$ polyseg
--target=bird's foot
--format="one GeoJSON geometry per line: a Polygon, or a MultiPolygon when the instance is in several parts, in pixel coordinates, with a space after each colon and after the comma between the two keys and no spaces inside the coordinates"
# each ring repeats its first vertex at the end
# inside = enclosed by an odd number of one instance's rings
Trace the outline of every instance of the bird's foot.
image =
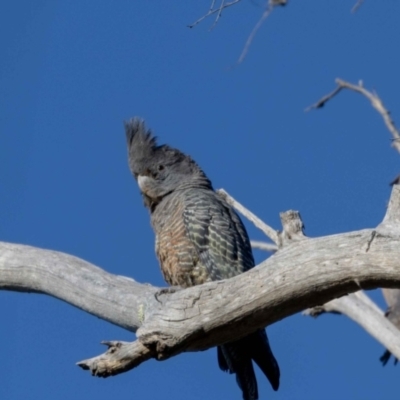
{"type": "Polygon", "coordinates": [[[380,357],[380,361],[381,361],[383,366],[385,366],[391,357],[391,355],[390,351],[386,350],[384,354],[380,357]]]}
{"type": "Polygon", "coordinates": [[[156,300],[161,303],[161,302],[159,299],[160,296],[167,294],[172,294],[180,290],[182,290],[182,287],[178,286],[172,286],[164,288],[163,288],[157,291],[154,296],[155,296],[156,300]]]}

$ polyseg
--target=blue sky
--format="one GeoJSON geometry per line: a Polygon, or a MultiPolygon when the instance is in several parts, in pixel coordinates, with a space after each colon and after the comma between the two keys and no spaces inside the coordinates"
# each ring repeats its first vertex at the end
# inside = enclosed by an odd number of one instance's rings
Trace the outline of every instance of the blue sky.
{"type": "MultiPolygon", "coordinates": [[[[2,61],[0,65],[0,240],[33,245],[74,254],[112,272],[161,286],[163,282],[154,253],[154,237],[137,188],[127,166],[123,121],[135,115],[143,116],[161,140],[192,155],[204,169],[217,188],[222,187],[273,227],[279,229],[279,212],[292,208],[301,211],[308,237],[319,236],[376,226],[382,219],[390,192],[389,182],[399,173],[399,156],[390,146],[390,136],[380,117],[362,96],[345,91],[321,110],[307,113],[303,109],[333,89],[336,76],[354,82],[363,79],[366,87],[377,90],[395,119],[400,122],[399,83],[400,57],[398,52],[400,3],[366,1],[355,15],[349,12],[356,0],[291,2],[287,7],[275,10],[258,33],[243,64],[234,66],[250,31],[261,14],[263,2],[245,1],[225,11],[217,26],[210,33],[211,19],[190,30],[186,27],[207,11],[211,2],[89,1],[19,1],[4,3],[0,19],[2,61]]],[[[164,362],[150,361],[125,374],[104,380],[95,378],[75,366],[75,362],[104,351],[99,342],[106,339],[132,340],[134,335],[48,296],[0,292],[2,354],[0,398],[9,400],[28,399],[132,398],[151,399],[241,399],[233,377],[218,371],[215,350],[179,356],[164,362]]],[[[261,399],[393,399],[398,389],[399,366],[381,366],[378,359],[384,348],[346,317],[325,316],[315,320],[297,314],[268,328],[271,343],[282,370],[281,389],[275,394],[260,373],[258,377],[261,399]]],[[[247,224],[252,239],[264,239],[261,233],[247,224]]],[[[380,290],[369,293],[383,307],[380,290]]],[[[256,251],[257,262],[267,255],[256,251]]]]}

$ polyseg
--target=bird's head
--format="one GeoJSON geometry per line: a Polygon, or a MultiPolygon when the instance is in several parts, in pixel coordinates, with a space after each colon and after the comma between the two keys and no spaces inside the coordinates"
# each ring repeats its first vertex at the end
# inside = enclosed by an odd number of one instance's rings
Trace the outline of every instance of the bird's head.
{"type": "Polygon", "coordinates": [[[166,196],[174,191],[194,187],[201,187],[212,188],[211,183],[199,166],[188,156],[176,149],[172,148],[167,145],[157,145],[156,137],[152,135],[151,131],[147,129],[143,120],[136,117],[126,122],[125,127],[128,150],[129,165],[132,173],[137,181],[144,198],[146,206],[152,209],[166,196]]]}

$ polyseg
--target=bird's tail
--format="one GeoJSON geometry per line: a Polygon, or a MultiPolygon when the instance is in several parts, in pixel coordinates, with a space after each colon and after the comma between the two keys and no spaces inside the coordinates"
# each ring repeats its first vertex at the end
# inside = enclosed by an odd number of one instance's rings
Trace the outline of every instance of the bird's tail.
{"type": "Polygon", "coordinates": [[[243,400],[254,400],[258,399],[258,392],[257,383],[252,363],[253,359],[268,379],[273,389],[277,390],[279,386],[280,372],[278,364],[271,350],[265,330],[258,330],[252,334],[234,342],[227,343],[218,347],[218,362],[221,369],[230,373],[235,373],[237,382],[243,393],[243,400]]]}
{"type": "Polygon", "coordinates": [[[244,400],[258,400],[258,390],[257,383],[253,367],[251,358],[243,352],[244,346],[235,342],[222,345],[218,347],[218,360],[220,368],[224,371],[236,374],[236,380],[239,386],[242,391],[244,400]]]}

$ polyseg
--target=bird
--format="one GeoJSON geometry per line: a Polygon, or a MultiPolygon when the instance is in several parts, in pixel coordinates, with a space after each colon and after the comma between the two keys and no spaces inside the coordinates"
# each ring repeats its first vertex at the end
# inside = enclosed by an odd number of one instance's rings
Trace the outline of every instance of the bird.
{"type": "MultiPolygon", "coordinates": [[[[400,289],[391,289],[383,288],[382,292],[388,306],[387,311],[386,309],[385,315],[389,320],[392,323],[400,330],[400,289]]],[[[391,357],[391,353],[387,348],[380,358],[380,362],[381,360],[383,366],[385,366],[391,357]]],[[[398,359],[394,356],[394,365],[398,364],[398,359]]]]}
{"type": "MultiPolygon", "coordinates": [[[[141,118],[135,117],[125,122],[129,167],[139,187],[145,207],[149,210],[151,223],[155,234],[155,249],[165,281],[171,286],[185,288],[213,281],[230,278],[249,270],[255,265],[249,238],[243,223],[233,208],[220,196],[214,190],[211,182],[204,172],[190,156],[166,144],[158,145],[157,139],[141,118]]],[[[258,400],[258,389],[253,364],[253,360],[268,379],[273,389],[278,391],[280,380],[280,369],[271,349],[265,329],[259,329],[246,337],[217,346],[218,365],[221,370],[235,375],[244,400],[258,400]]]]}

